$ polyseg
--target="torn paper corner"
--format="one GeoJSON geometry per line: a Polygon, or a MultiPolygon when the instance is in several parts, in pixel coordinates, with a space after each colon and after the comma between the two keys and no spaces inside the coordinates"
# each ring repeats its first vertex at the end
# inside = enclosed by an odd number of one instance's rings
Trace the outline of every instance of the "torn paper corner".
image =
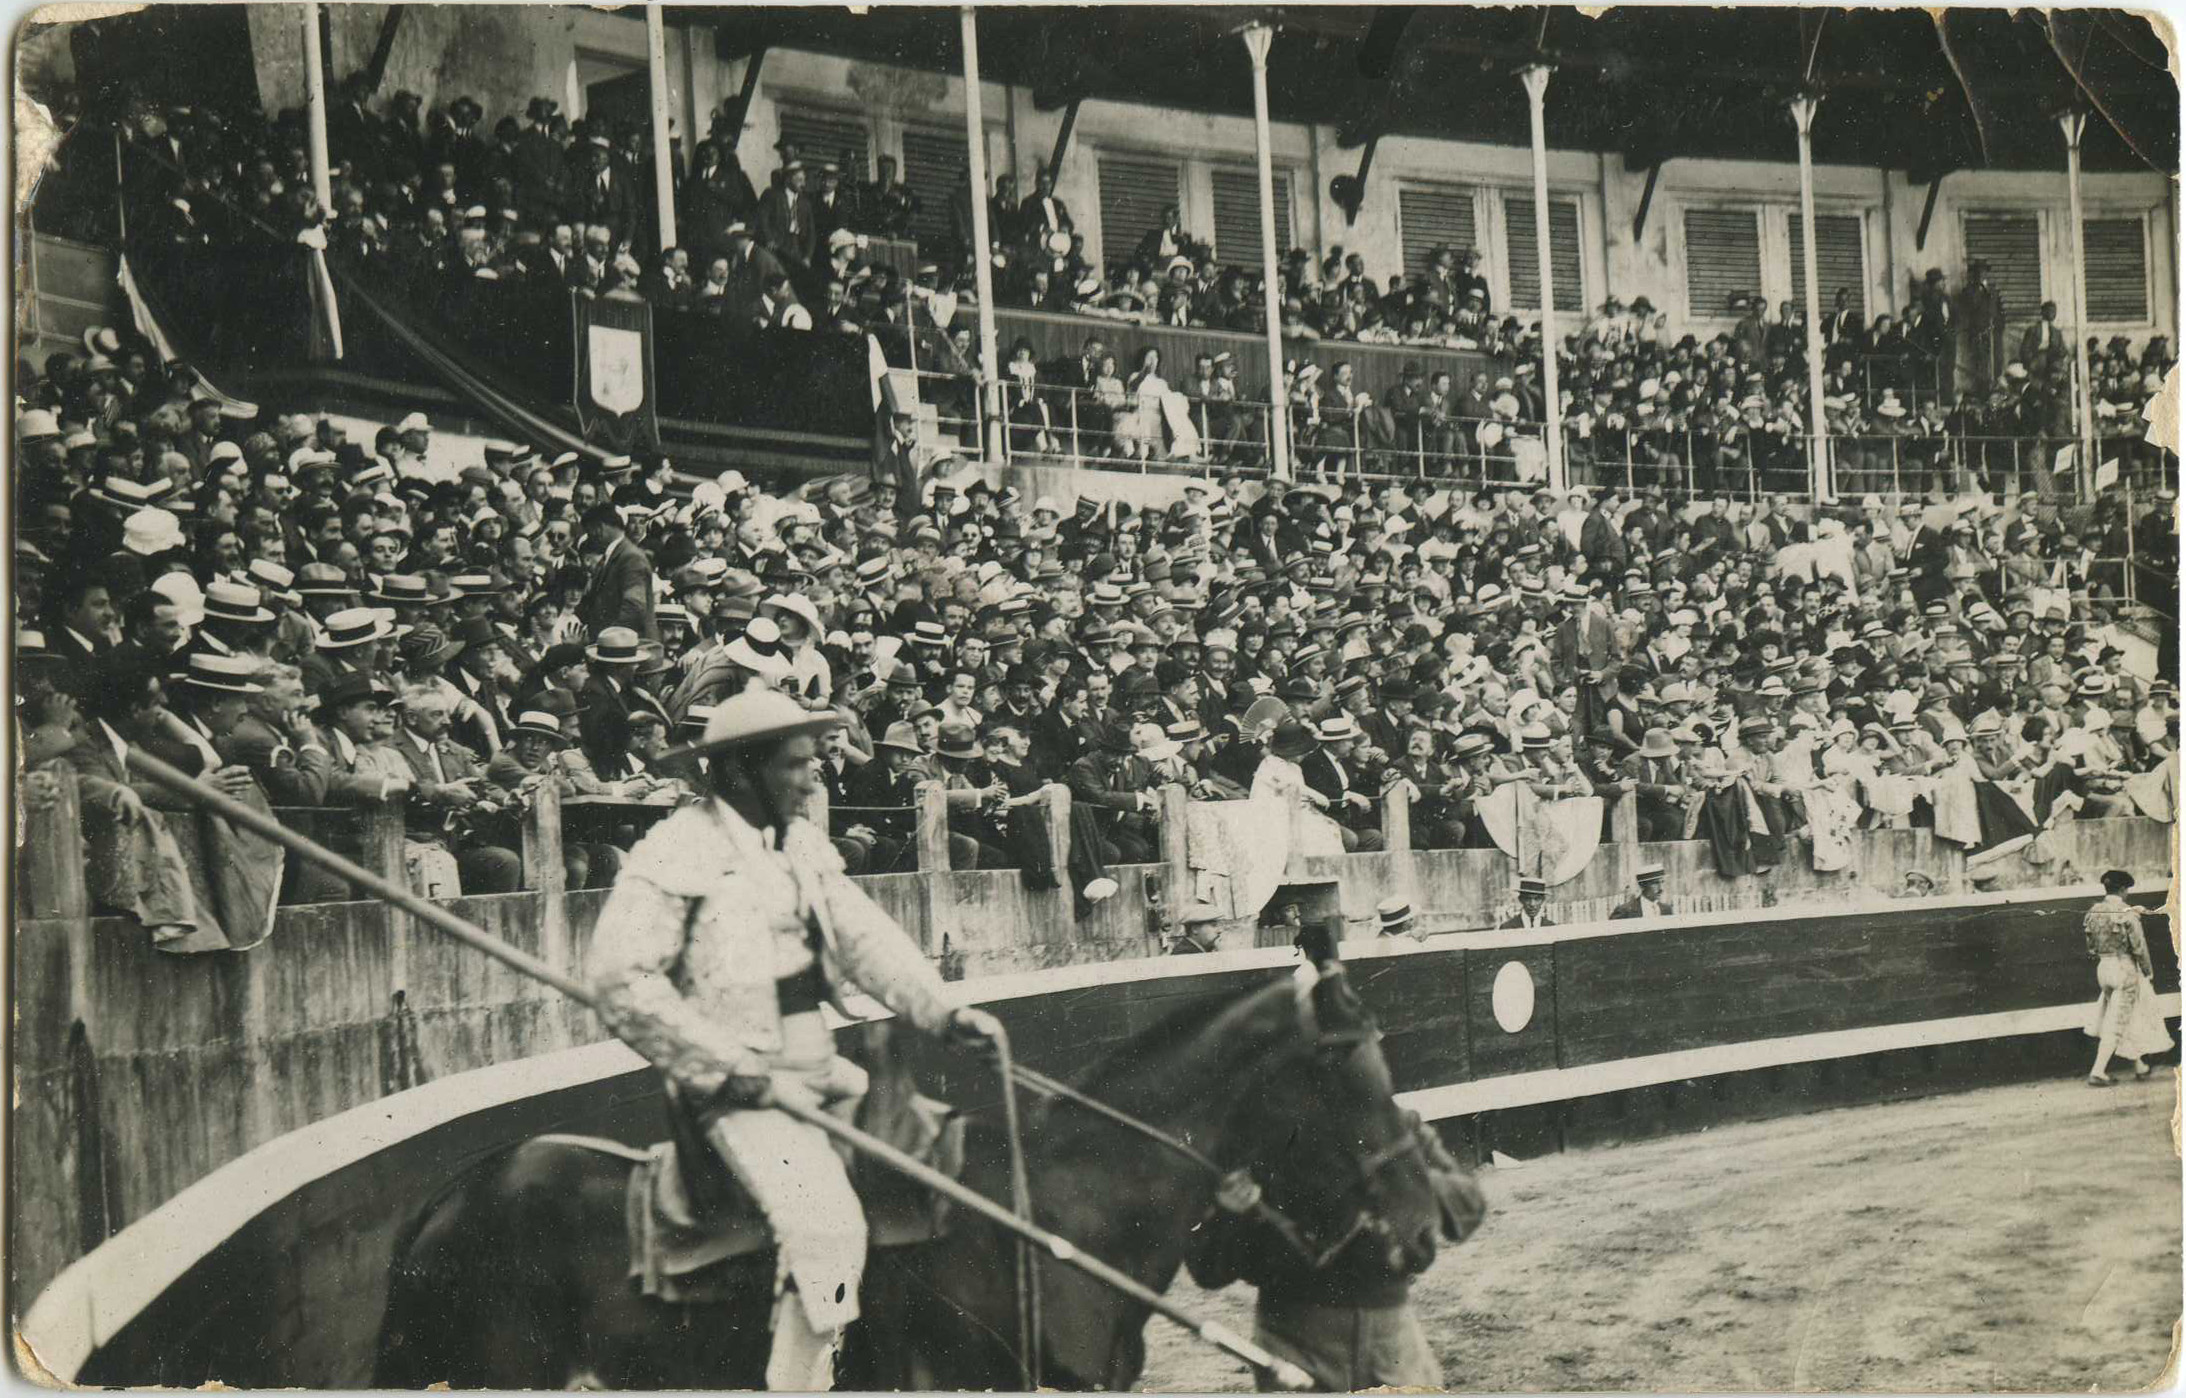
{"type": "Polygon", "coordinates": [[[20,1326],[11,1327],[15,1359],[18,1371],[25,1380],[40,1387],[63,1390],[75,1387],[42,1362],[20,1326]]]}
{"type": "Polygon", "coordinates": [[[24,94],[18,88],[14,97],[14,113],[16,172],[16,208],[25,208],[36,193],[37,185],[57,150],[64,134],[47,108],[24,94]]]}
{"type": "Polygon", "coordinates": [[[2146,22],[2155,37],[2165,46],[2170,74],[2175,82],[2186,84],[2186,76],[2182,76],[2179,46],[2176,33],[2167,13],[2161,8],[2128,8],[2125,12],[2146,22]]]}
{"type": "Polygon", "coordinates": [[[2147,424],[2146,439],[2151,444],[2174,453],[2179,450],[2179,398],[2180,376],[2179,367],[2175,364],[2167,373],[2162,389],[2143,407],[2142,416],[2147,424]]]}

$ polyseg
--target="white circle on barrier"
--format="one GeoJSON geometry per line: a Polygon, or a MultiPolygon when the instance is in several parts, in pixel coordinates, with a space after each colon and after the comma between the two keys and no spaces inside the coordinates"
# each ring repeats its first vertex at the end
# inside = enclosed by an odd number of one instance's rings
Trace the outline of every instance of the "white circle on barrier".
{"type": "Polygon", "coordinates": [[[1491,991],[1491,1005],[1497,1023],[1505,1032],[1515,1034],[1527,1027],[1533,1017],[1536,997],[1535,984],[1527,967],[1519,961],[1505,962],[1496,974],[1491,991]]]}

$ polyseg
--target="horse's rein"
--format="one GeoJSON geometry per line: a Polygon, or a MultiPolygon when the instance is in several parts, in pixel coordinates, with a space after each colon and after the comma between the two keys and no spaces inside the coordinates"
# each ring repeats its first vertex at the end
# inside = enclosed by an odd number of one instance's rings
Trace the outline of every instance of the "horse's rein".
{"type": "MultiPolygon", "coordinates": [[[[1263,1189],[1246,1169],[1231,1171],[1189,1143],[1036,1070],[1012,1062],[1009,1072],[1014,1079],[1043,1096],[1068,1102],[1132,1132],[1193,1163],[1217,1182],[1215,1206],[1233,1214],[1248,1215],[1270,1227],[1317,1270],[1328,1265],[1363,1232],[1370,1228],[1370,1209],[1360,1209],[1349,1227],[1331,1246],[1317,1249],[1295,1222],[1267,1202],[1263,1189]]],[[[1374,1154],[1361,1164],[1362,1179],[1370,1179],[1379,1169],[1417,1145],[1408,1135],[1405,1142],[1374,1154]]]]}

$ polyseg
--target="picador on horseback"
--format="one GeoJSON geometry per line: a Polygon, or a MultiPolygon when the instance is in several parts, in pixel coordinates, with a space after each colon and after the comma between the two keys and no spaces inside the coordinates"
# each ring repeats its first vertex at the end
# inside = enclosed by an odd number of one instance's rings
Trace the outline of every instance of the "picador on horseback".
{"type": "Polygon", "coordinates": [[[857,1316],[867,1241],[866,1218],[834,1147],[822,1131],[772,1107],[793,1100],[850,1118],[865,1090],[865,1072],[837,1054],[820,1006],[859,988],[922,1030],[973,1044],[992,1042],[998,1025],[987,1013],[959,1005],[909,936],[850,880],[827,835],[802,815],[816,786],[817,738],[840,720],[772,691],[754,689],[721,703],[691,753],[703,754],[712,799],[661,821],[631,852],[597,925],[590,968],[604,1022],[662,1072],[687,1126],[718,1155],[764,1213],[777,1243],[777,1292],[766,1386],[780,1391],[827,1389],[842,1329],[857,1316]]]}

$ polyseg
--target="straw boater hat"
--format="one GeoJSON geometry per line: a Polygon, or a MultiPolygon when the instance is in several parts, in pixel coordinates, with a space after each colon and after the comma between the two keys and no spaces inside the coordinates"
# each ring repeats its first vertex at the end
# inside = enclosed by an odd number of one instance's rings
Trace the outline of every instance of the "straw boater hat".
{"type": "Polygon", "coordinates": [[[316,643],[320,650],[336,650],[387,639],[395,633],[383,614],[376,609],[357,607],[332,612],[324,621],[324,631],[316,643]]]}
{"type": "Polygon", "coordinates": [[[559,744],[566,741],[559,721],[554,715],[535,710],[522,712],[511,727],[511,736],[526,735],[544,738],[559,744]]]}
{"type": "Polygon", "coordinates": [[[263,692],[264,686],[254,681],[262,662],[245,657],[221,655],[209,652],[199,652],[191,655],[187,671],[180,677],[181,683],[201,690],[237,694],[253,694],[263,692]]]}
{"type": "Polygon", "coordinates": [[[586,648],[585,654],[588,660],[598,664],[635,666],[646,658],[644,648],[637,632],[630,628],[617,626],[604,628],[593,645],[586,648]]]}
{"type": "Polygon", "coordinates": [[[832,710],[812,712],[779,691],[761,688],[746,690],[718,704],[700,740],[662,755],[655,763],[724,749],[823,733],[839,725],[842,718],[832,710]]]}
{"type": "Polygon", "coordinates": [[[1382,936],[1408,936],[1414,933],[1416,922],[1412,907],[1401,895],[1380,901],[1377,909],[1382,936]]]}
{"type": "Polygon", "coordinates": [[[266,624],[275,621],[274,614],[262,606],[262,597],[259,588],[217,579],[205,588],[203,602],[204,617],[208,620],[217,620],[240,624],[266,624]]]}

